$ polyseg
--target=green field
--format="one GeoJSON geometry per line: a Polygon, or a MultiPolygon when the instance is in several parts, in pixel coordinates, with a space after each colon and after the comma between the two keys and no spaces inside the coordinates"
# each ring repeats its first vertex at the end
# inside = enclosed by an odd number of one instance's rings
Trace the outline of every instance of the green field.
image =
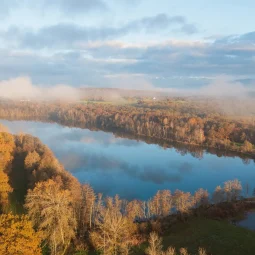
{"type": "Polygon", "coordinates": [[[83,100],[79,101],[79,103],[90,104],[101,104],[106,105],[104,104],[109,105],[132,105],[137,103],[137,100],[136,99],[128,100],[121,99],[117,100],[108,101],[102,100],[83,100]]]}
{"type": "MultiPolygon", "coordinates": [[[[219,221],[206,219],[196,218],[184,223],[178,223],[169,229],[168,233],[164,235],[163,240],[164,249],[170,246],[175,247],[177,250],[182,247],[188,248],[189,255],[197,254],[198,247],[202,247],[207,250],[207,254],[218,255],[255,255],[255,232],[245,229],[241,227],[235,226],[231,224],[226,221],[219,221]]],[[[146,245],[144,244],[139,248],[135,250],[134,254],[138,254],[143,255],[146,245]]]]}

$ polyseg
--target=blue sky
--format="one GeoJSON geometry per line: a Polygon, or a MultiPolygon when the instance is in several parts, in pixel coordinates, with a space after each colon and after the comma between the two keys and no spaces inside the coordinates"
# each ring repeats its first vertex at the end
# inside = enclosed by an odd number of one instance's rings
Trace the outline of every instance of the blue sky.
{"type": "Polygon", "coordinates": [[[183,0],[53,0],[0,0],[0,55],[1,59],[0,68],[0,81],[13,79],[19,77],[28,77],[34,85],[48,86],[62,84],[73,86],[110,87],[152,89],[156,88],[181,89],[200,88],[223,79],[235,87],[242,85],[247,87],[254,88],[255,52],[255,37],[254,18],[255,2],[251,0],[242,1],[238,0],[195,0],[191,1],[183,0]]]}

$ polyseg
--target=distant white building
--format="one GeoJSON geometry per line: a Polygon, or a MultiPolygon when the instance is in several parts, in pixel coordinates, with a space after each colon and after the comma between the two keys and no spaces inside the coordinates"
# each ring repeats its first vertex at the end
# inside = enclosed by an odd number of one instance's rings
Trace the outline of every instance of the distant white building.
{"type": "Polygon", "coordinates": [[[156,100],[156,97],[153,97],[153,100],[156,100]]]}
{"type": "Polygon", "coordinates": [[[30,100],[28,99],[21,99],[20,102],[30,102],[30,100]]]}

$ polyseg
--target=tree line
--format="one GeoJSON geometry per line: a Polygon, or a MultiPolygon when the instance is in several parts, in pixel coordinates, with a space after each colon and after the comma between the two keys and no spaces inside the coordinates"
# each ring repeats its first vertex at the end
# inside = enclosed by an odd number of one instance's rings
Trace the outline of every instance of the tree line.
{"type": "Polygon", "coordinates": [[[0,118],[25,118],[47,120],[65,124],[66,125],[78,125],[84,128],[89,128],[93,127],[105,130],[117,131],[142,137],[149,137],[159,139],[163,141],[172,141],[214,148],[229,151],[234,151],[254,156],[255,154],[255,130],[254,125],[250,121],[242,119],[227,118],[216,113],[201,114],[191,111],[172,111],[172,109],[162,109],[140,108],[136,106],[123,105],[125,106],[102,104],[61,103],[53,102],[11,102],[5,103],[0,103],[0,118]]]}

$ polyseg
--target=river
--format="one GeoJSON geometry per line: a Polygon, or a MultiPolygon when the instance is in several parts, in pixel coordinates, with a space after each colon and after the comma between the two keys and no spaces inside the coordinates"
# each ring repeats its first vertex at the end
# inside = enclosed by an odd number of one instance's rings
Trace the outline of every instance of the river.
{"type": "Polygon", "coordinates": [[[65,167],[69,171],[83,183],[88,183],[93,187],[96,192],[101,192],[105,195],[113,196],[118,193],[122,198],[131,199],[147,199],[153,196],[157,190],[168,189],[172,191],[178,189],[192,193],[199,188],[207,189],[211,193],[217,185],[223,185],[226,180],[239,179],[244,187],[249,186],[248,193],[251,194],[255,186],[255,167],[254,160],[244,160],[237,156],[220,156],[201,149],[199,155],[176,148],[165,148],[156,144],[151,144],[135,139],[130,139],[119,137],[111,133],[107,132],[68,127],[53,123],[46,123],[31,121],[14,121],[0,120],[1,123],[9,128],[10,132],[15,133],[21,132],[30,134],[37,137],[53,151],[58,159],[65,167]]]}

